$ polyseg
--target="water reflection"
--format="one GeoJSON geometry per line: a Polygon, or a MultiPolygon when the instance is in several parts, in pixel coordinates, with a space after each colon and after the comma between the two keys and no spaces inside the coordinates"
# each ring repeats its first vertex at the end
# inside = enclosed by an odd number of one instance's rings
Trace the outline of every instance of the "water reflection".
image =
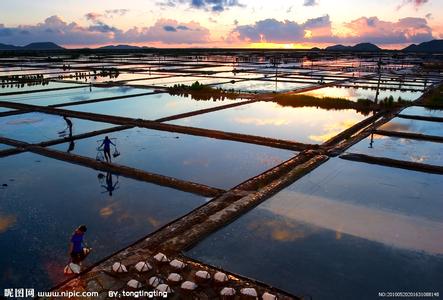
{"type": "Polygon", "coordinates": [[[107,172],[105,177],[105,175],[101,173],[100,172],[97,176],[101,185],[105,190],[105,191],[101,193],[108,193],[110,197],[111,196],[112,196],[114,191],[118,189],[119,189],[119,176],[115,174],[116,179],[114,181],[114,176],[111,172],[107,172]]]}
{"type": "Polygon", "coordinates": [[[329,161],[263,203],[231,224],[208,237],[186,253],[195,258],[271,284],[289,291],[297,295],[310,295],[316,299],[351,299],[358,293],[358,299],[375,299],[380,290],[401,290],[405,289],[438,291],[441,286],[440,274],[443,270],[443,192],[441,176],[346,161],[336,158],[329,161]]]}
{"type": "Polygon", "coordinates": [[[443,165],[443,144],[439,143],[392,137],[384,136],[373,134],[372,135],[348,149],[347,152],[364,154],[381,157],[386,157],[394,159],[410,161],[430,164],[439,165],[443,165]]]}
{"type": "Polygon", "coordinates": [[[4,117],[0,118],[0,131],[2,136],[30,143],[37,143],[54,139],[58,139],[61,137],[72,137],[73,131],[75,128],[75,133],[78,134],[111,127],[112,124],[91,121],[73,118],[69,118],[68,121],[71,122],[70,127],[67,121],[58,116],[34,112],[22,114],[4,117]]]}
{"type": "Polygon", "coordinates": [[[29,153],[23,153],[17,155],[0,159],[0,183],[8,182],[8,187],[0,191],[0,286],[15,287],[31,286],[39,290],[45,290],[65,279],[63,269],[67,263],[67,250],[68,238],[78,224],[88,224],[88,241],[93,250],[85,263],[91,264],[141,238],[156,229],[204,203],[205,199],[195,195],[122,177],[118,178],[119,183],[116,187],[117,178],[113,174],[111,186],[115,189],[110,198],[105,172],[102,184],[90,180],[97,177],[97,171],[29,153]]]}
{"type": "Polygon", "coordinates": [[[204,114],[169,122],[174,124],[219,130],[289,140],[306,143],[321,143],[345,129],[364,119],[364,115],[352,109],[334,110],[330,110],[314,107],[300,107],[282,106],[276,103],[267,101],[243,105],[242,106],[204,114]]]}
{"type": "MultiPolygon", "coordinates": [[[[367,99],[374,100],[376,96],[376,90],[365,89],[348,87],[327,87],[304,93],[304,94],[317,97],[329,97],[344,98],[349,100],[356,101],[359,99],[367,99]]],[[[378,98],[381,99],[392,96],[396,100],[400,97],[404,100],[413,101],[417,99],[422,95],[422,91],[411,91],[389,90],[381,90],[378,98]]]]}
{"type": "Polygon", "coordinates": [[[428,135],[442,136],[443,132],[441,123],[437,122],[405,119],[397,117],[393,119],[389,122],[381,126],[380,129],[385,130],[401,131],[406,132],[416,133],[428,135]]]}
{"type": "MultiPolygon", "coordinates": [[[[118,142],[119,151],[123,154],[113,158],[113,162],[146,171],[223,188],[229,188],[276,165],[296,154],[291,151],[284,150],[244,143],[220,140],[174,133],[137,128],[112,133],[112,135],[118,142]],[[199,152],[196,157],[196,148],[199,152]]],[[[103,136],[77,140],[73,153],[96,159],[100,159],[96,148],[97,140],[102,140],[103,136]]],[[[67,143],[52,147],[58,150],[66,151],[67,143]]]]}
{"type": "Polygon", "coordinates": [[[0,234],[7,231],[8,230],[12,227],[13,227],[17,220],[17,217],[14,215],[4,215],[0,213],[0,234]]]}
{"type": "Polygon", "coordinates": [[[436,254],[443,254],[443,239],[441,239],[443,230],[443,222],[431,221],[421,217],[409,216],[391,212],[366,207],[349,203],[344,203],[319,196],[289,191],[285,191],[278,194],[278,201],[271,201],[264,204],[261,208],[271,211],[274,215],[301,222],[313,224],[317,227],[339,232],[401,248],[418,250],[436,254]]]}

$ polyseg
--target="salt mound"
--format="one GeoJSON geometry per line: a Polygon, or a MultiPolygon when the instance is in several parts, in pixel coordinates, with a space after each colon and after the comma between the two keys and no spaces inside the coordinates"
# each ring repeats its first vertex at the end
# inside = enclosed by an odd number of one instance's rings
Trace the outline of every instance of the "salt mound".
{"type": "Polygon", "coordinates": [[[189,290],[191,291],[196,289],[197,288],[197,284],[193,283],[195,282],[190,281],[186,281],[182,283],[181,288],[185,290],[189,290]]]}
{"type": "Polygon", "coordinates": [[[152,267],[149,263],[142,261],[138,262],[135,266],[135,268],[136,268],[138,272],[146,272],[152,269],[152,267]]]}
{"type": "Polygon", "coordinates": [[[130,287],[135,289],[143,287],[142,286],[142,284],[138,281],[134,279],[132,279],[128,281],[127,285],[130,287]]]}
{"type": "Polygon", "coordinates": [[[113,264],[112,269],[115,272],[119,273],[123,273],[127,272],[127,270],[126,266],[119,262],[117,262],[113,264]]]}

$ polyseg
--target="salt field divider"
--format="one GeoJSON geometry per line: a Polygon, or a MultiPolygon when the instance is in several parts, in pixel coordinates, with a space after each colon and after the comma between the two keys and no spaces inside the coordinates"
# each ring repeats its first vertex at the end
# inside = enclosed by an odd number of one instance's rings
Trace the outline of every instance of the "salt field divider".
{"type": "Polygon", "coordinates": [[[394,131],[379,130],[375,130],[372,132],[379,135],[388,136],[398,137],[402,138],[419,140],[443,143],[443,136],[438,136],[428,135],[417,133],[402,132],[394,131]]]}
{"type": "Polygon", "coordinates": [[[427,116],[411,115],[399,114],[397,117],[405,119],[418,120],[434,122],[443,122],[443,117],[435,117],[427,116]]]}
{"type": "Polygon", "coordinates": [[[392,159],[384,157],[378,157],[361,154],[352,153],[348,153],[338,156],[342,159],[353,161],[379,165],[398,168],[416,171],[421,172],[437,174],[443,174],[443,166],[432,165],[414,162],[392,159]]]}

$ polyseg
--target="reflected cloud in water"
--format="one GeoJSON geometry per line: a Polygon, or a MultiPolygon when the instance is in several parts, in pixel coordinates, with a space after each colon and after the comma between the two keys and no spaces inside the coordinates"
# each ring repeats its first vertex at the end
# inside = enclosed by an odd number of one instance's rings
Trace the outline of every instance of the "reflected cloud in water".
{"type": "Polygon", "coordinates": [[[396,213],[333,200],[319,196],[308,195],[296,192],[280,191],[278,201],[265,202],[261,208],[268,210],[277,215],[287,218],[296,222],[302,222],[310,224],[337,232],[336,236],[340,236],[343,233],[374,241],[401,248],[410,249],[436,254],[443,254],[443,222],[433,221],[420,217],[404,215],[396,213]]]}
{"type": "Polygon", "coordinates": [[[14,215],[1,215],[0,213],[0,234],[5,232],[15,225],[17,220],[16,216],[14,215]]]}

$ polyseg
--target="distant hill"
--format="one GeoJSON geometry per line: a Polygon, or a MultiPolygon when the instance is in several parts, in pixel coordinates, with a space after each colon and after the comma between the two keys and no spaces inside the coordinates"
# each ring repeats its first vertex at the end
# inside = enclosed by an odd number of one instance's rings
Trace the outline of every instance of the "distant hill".
{"type": "Polygon", "coordinates": [[[353,51],[370,52],[374,52],[383,50],[376,45],[369,43],[359,43],[359,44],[352,46],[348,46],[340,45],[342,44],[327,47],[325,50],[330,51],[353,51]]]}
{"type": "Polygon", "coordinates": [[[13,46],[15,45],[4,44],[0,43],[0,51],[3,50],[3,51],[6,50],[16,50],[20,48],[21,47],[13,46]]]}
{"type": "Polygon", "coordinates": [[[403,49],[402,51],[407,52],[443,52],[443,40],[432,40],[432,41],[420,43],[419,45],[413,44],[403,49]]]}
{"type": "Polygon", "coordinates": [[[64,48],[54,43],[50,42],[39,42],[37,43],[32,43],[22,47],[18,46],[4,44],[0,44],[0,51],[37,51],[58,50],[63,50],[64,48]]]}
{"type": "Polygon", "coordinates": [[[108,45],[99,48],[97,49],[108,50],[133,50],[142,49],[141,47],[129,45],[108,45]]]}
{"type": "Polygon", "coordinates": [[[325,48],[325,50],[330,51],[347,51],[351,50],[352,47],[348,46],[345,46],[340,44],[338,45],[330,46],[325,48]]]}
{"type": "Polygon", "coordinates": [[[24,50],[63,50],[64,48],[54,43],[50,42],[34,42],[36,43],[31,43],[21,48],[24,50]]]}

